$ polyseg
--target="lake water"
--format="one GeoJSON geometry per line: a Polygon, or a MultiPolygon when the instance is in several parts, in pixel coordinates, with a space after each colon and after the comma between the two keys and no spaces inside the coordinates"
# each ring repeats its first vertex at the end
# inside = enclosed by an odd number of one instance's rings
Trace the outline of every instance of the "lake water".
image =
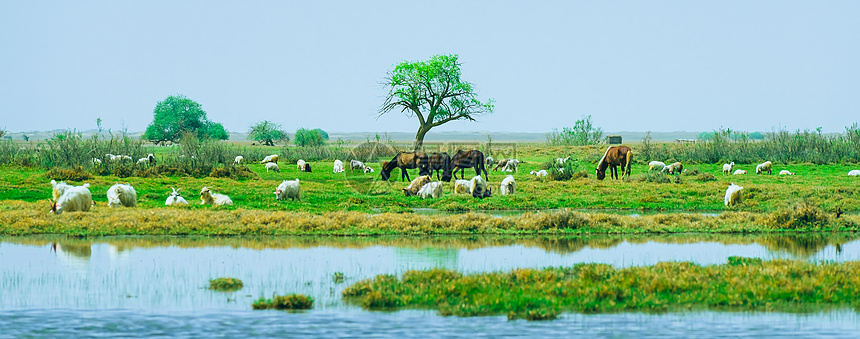
{"type": "Polygon", "coordinates": [[[288,336],[472,337],[524,336],[709,337],[738,336],[855,337],[860,325],[860,315],[850,310],[811,314],[705,312],[653,315],[637,313],[587,315],[564,313],[560,319],[547,322],[507,321],[504,316],[469,318],[441,317],[430,311],[371,312],[343,302],[339,294],[348,284],[380,274],[400,274],[407,270],[442,267],[467,273],[506,270],[525,267],[567,266],[585,262],[605,263],[620,267],[670,261],[689,261],[701,264],[725,263],[729,255],[769,259],[786,258],[814,261],[860,261],[860,236],[852,234],[812,234],[792,236],[690,235],[658,236],[512,237],[481,236],[459,237],[355,237],[351,238],[267,237],[208,238],[204,237],[109,237],[83,240],[48,236],[20,237],[0,237],[0,337],[163,336],[288,336]],[[300,312],[255,311],[249,306],[257,297],[291,293],[310,294],[315,300],[314,309],[300,312]],[[208,279],[233,276],[245,282],[243,290],[228,293],[208,291],[208,279]],[[336,271],[344,273],[345,281],[340,284],[331,279],[336,271]]]}

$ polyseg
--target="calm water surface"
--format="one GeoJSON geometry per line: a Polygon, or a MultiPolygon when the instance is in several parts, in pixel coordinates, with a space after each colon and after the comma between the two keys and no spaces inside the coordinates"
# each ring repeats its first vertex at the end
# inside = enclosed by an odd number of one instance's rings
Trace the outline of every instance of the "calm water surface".
{"type": "Polygon", "coordinates": [[[380,274],[399,274],[411,269],[442,267],[465,272],[503,271],[525,267],[567,266],[584,262],[608,263],[618,267],[652,264],[663,261],[688,261],[704,264],[724,263],[730,255],[769,259],[784,258],[814,261],[860,261],[860,236],[852,234],[816,234],[799,236],[745,236],[711,235],[547,237],[434,237],[296,238],[113,237],[82,240],[48,236],[0,237],[0,337],[159,336],[337,336],[397,336],[414,337],[535,336],[539,337],[581,335],[627,337],[708,337],[739,336],[854,337],[860,328],[860,317],[850,310],[813,314],[745,313],[712,312],[651,315],[637,313],[594,315],[564,314],[561,319],[547,322],[508,321],[503,317],[458,318],[437,316],[433,311],[370,312],[343,302],[339,293],[351,283],[380,274]],[[303,293],[315,298],[314,309],[306,312],[254,311],[249,308],[253,299],[274,294],[303,293]],[[208,291],[208,279],[226,276],[240,278],[245,286],[241,291],[230,293],[208,291]],[[346,276],[344,283],[336,283],[331,276],[340,271],[346,276]]]}

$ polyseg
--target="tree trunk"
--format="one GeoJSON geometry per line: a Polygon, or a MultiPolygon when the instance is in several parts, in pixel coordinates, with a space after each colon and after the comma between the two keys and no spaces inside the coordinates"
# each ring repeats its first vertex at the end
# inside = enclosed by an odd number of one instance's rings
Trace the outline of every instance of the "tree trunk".
{"type": "Polygon", "coordinates": [[[417,151],[422,149],[423,148],[423,144],[424,138],[426,134],[430,129],[433,126],[423,125],[419,128],[419,129],[416,135],[416,138],[414,144],[414,150],[417,151]]]}

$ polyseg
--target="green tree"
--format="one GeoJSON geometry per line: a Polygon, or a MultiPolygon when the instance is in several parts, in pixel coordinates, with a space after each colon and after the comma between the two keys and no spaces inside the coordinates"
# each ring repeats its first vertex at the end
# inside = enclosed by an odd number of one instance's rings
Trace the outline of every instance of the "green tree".
{"type": "Polygon", "coordinates": [[[329,136],[328,133],[321,129],[318,128],[313,130],[316,131],[320,133],[321,137],[325,140],[329,140],[329,136]]]}
{"type": "Polygon", "coordinates": [[[322,135],[321,130],[318,129],[312,130],[301,128],[296,131],[294,138],[295,145],[300,146],[321,146],[325,144],[325,140],[322,135]]]}
{"type": "Polygon", "coordinates": [[[223,125],[208,120],[206,114],[202,109],[200,104],[182,95],[168,96],[165,100],[158,102],[154,110],[154,120],[146,129],[143,138],[158,144],[168,141],[174,142],[180,139],[182,133],[187,131],[195,132],[200,139],[210,138],[220,140],[225,140],[229,137],[223,125]]]}
{"type": "Polygon", "coordinates": [[[762,133],[760,132],[753,132],[749,134],[749,138],[755,140],[763,140],[764,137],[762,133]]]}
{"type": "Polygon", "coordinates": [[[275,123],[267,120],[263,120],[250,127],[250,131],[248,136],[248,140],[254,140],[259,142],[264,145],[273,146],[275,142],[283,141],[288,142],[289,138],[288,134],[282,129],[281,125],[275,123]]]}
{"type": "Polygon", "coordinates": [[[486,113],[492,113],[494,109],[493,100],[482,102],[477,99],[476,91],[471,83],[461,80],[460,64],[457,55],[437,55],[432,57],[427,61],[403,62],[396,66],[393,71],[389,72],[383,84],[388,87],[389,91],[382,106],[379,111],[379,116],[398,109],[409,117],[418,117],[419,127],[415,138],[414,149],[420,149],[423,145],[423,141],[426,134],[432,128],[454,120],[466,120],[475,121],[475,116],[486,113]]]}
{"type": "Polygon", "coordinates": [[[603,132],[601,128],[594,126],[591,120],[591,115],[588,115],[579,120],[577,120],[572,128],[566,127],[560,132],[554,129],[547,137],[548,143],[552,145],[576,145],[580,146],[585,145],[592,145],[600,143],[603,137],[603,132]]]}

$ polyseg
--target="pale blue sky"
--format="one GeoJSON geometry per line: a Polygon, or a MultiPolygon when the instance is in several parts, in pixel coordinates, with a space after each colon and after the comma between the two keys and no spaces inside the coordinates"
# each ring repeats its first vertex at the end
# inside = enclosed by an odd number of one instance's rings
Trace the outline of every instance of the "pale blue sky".
{"type": "Polygon", "coordinates": [[[178,92],[202,104],[211,120],[223,123],[228,130],[245,132],[250,124],[265,119],[280,123],[290,132],[299,127],[318,128],[333,132],[366,131],[415,132],[418,122],[398,113],[374,118],[386,92],[379,83],[394,65],[404,60],[423,60],[437,53],[459,54],[464,79],[476,85],[482,99],[495,98],[496,113],[480,118],[478,123],[456,122],[433,130],[545,132],[571,124],[582,115],[590,115],[605,131],[704,131],[722,127],[752,131],[768,131],[777,126],[793,129],[819,127],[836,133],[860,118],[860,2],[856,1],[517,1],[235,1],[4,1],[0,2],[0,127],[14,132],[68,128],[92,129],[100,116],[107,128],[142,131],[151,120],[155,103],[178,92]]]}

